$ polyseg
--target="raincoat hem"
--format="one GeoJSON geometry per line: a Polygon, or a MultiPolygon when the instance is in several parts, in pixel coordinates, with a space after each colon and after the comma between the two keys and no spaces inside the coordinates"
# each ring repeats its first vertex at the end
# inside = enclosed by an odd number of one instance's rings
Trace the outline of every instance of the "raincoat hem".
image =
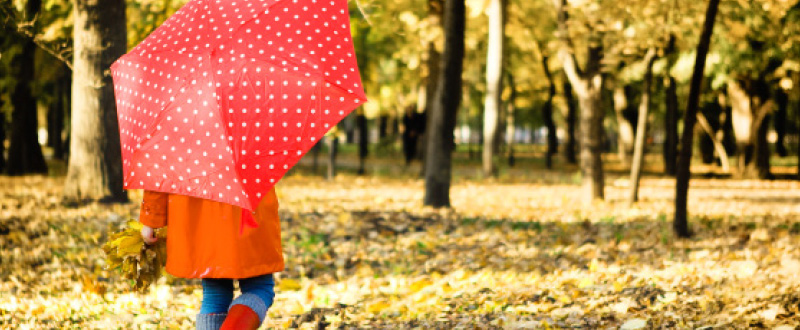
{"type": "Polygon", "coordinates": [[[174,276],[188,279],[211,278],[229,278],[233,279],[248,278],[279,272],[283,271],[285,267],[283,262],[259,265],[244,268],[234,267],[193,267],[192,272],[185,269],[175,269],[168,264],[166,268],[167,273],[174,276]]]}

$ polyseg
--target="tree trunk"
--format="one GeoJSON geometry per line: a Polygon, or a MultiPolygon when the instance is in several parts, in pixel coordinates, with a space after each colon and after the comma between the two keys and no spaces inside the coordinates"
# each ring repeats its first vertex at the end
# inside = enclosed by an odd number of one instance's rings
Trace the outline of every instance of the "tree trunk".
{"type": "Polygon", "coordinates": [[[427,156],[425,160],[425,188],[424,205],[436,207],[450,207],[449,191],[451,180],[451,159],[454,146],[454,138],[453,134],[456,122],[458,108],[461,100],[462,77],[464,49],[465,19],[465,0],[445,0],[445,42],[438,88],[429,114],[430,120],[426,130],[428,134],[427,156]]]}
{"type": "Polygon", "coordinates": [[[507,74],[510,93],[508,101],[505,108],[505,128],[507,144],[507,158],[509,167],[515,167],[514,138],[516,133],[515,112],[515,102],[517,95],[516,86],[513,75],[511,73],[507,74]]]}
{"type": "Polygon", "coordinates": [[[622,164],[630,164],[629,156],[633,154],[635,136],[633,124],[627,119],[626,114],[629,107],[628,102],[629,95],[625,92],[627,87],[618,82],[613,91],[613,100],[614,108],[618,125],[618,134],[617,138],[618,150],[618,155],[622,164]]]}
{"type": "Polygon", "coordinates": [[[311,150],[312,156],[312,173],[316,174],[318,170],[319,166],[319,159],[320,151],[322,148],[322,144],[320,141],[316,141],[318,142],[313,146],[311,150]]]}
{"type": "Polygon", "coordinates": [[[576,164],[577,162],[576,152],[577,148],[577,140],[576,136],[577,120],[579,113],[578,107],[574,96],[572,87],[565,74],[562,81],[562,91],[565,101],[567,107],[565,116],[566,126],[566,138],[564,151],[564,156],[568,164],[576,164]]]}
{"type": "MultiPolygon", "coordinates": [[[[436,93],[439,86],[439,81],[441,74],[441,69],[442,55],[438,50],[434,41],[428,42],[428,57],[427,61],[428,73],[426,80],[424,105],[417,108],[423,110],[425,123],[422,127],[431,127],[430,121],[432,117],[430,114],[436,100],[436,93]]],[[[428,15],[435,21],[434,25],[438,25],[444,28],[444,5],[443,0],[428,0],[428,15]]],[[[420,158],[423,165],[420,168],[420,177],[425,177],[427,148],[429,135],[428,131],[424,131],[417,139],[418,146],[417,150],[420,154],[420,158]]]]}
{"type": "Polygon", "coordinates": [[[767,139],[769,116],[775,107],[776,101],[769,99],[769,87],[766,81],[762,77],[754,80],[748,79],[729,81],[728,86],[729,95],[732,103],[733,125],[737,143],[738,165],[738,175],[745,177],[755,177],[769,180],[772,176],[770,169],[769,158],[770,151],[767,139]]]}
{"type": "Polygon", "coordinates": [[[65,155],[64,150],[64,145],[62,133],[64,128],[66,107],[65,104],[66,100],[65,96],[69,89],[69,84],[66,82],[70,81],[62,78],[54,84],[54,94],[55,99],[48,109],[48,138],[47,145],[53,149],[53,158],[56,159],[63,160],[65,155]]]}
{"type": "Polygon", "coordinates": [[[502,106],[502,80],[504,56],[504,7],[507,0],[490,0],[487,10],[489,18],[486,73],[487,92],[485,97],[484,116],[484,135],[482,165],[484,177],[494,177],[497,173],[495,158],[498,152],[500,131],[498,129],[500,125],[500,110],[502,106]]]}
{"type": "Polygon", "coordinates": [[[678,122],[679,114],[677,94],[677,82],[675,78],[670,75],[667,79],[666,98],[665,129],[666,136],[663,149],[665,174],[672,176],[676,176],[677,172],[678,138],[679,134],[678,129],[678,122]]]}
{"type": "Polygon", "coordinates": [[[767,136],[769,128],[770,113],[775,103],[771,100],[760,106],[756,115],[756,119],[753,124],[751,136],[751,142],[754,160],[748,168],[748,172],[763,180],[769,180],[774,178],[771,172],[769,159],[771,153],[767,136]]]}
{"type": "Polygon", "coordinates": [[[381,114],[378,118],[378,139],[379,141],[383,141],[389,134],[388,135],[389,129],[389,119],[390,119],[388,114],[381,114]]]}
{"type": "Polygon", "coordinates": [[[558,11],[558,28],[563,42],[558,54],[570,83],[578,95],[581,111],[580,115],[581,135],[580,148],[581,152],[580,163],[582,178],[582,201],[585,206],[590,206],[595,199],[604,199],[604,176],[602,162],[603,140],[603,113],[602,105],[603,77],[600,69],[603,56],[603,49],[600,39],[592,32],[591,41],[588,46],[585,72],[579,68],[575,56],[570,50],[571,43],[568,39],[566,4],[566,0],[562,0],[558,11]]]}
{"type": "Polygon", "coordinates": [[[598,72],[589,80],[587,91],[588,93],[583,95],[579,94],[581,113],[580,117],[581,133],[580,160],[580,165],[582,177],[582,201],[585,206],[590,206],[594,200],[600,200],[604,199],[604,177],[602,160],[603,140],[603,129],[602,122],[603,118],[602,99],[602,75],[598,72]]]}
{"type": "Polygon", "coordinates": [[[728,173],[730,172],[729,159],[726,151],[722,143],[716,136],[716,134],[708,121],[705,117],[702,112],[697,112],[697,122],[712,142],[714,149],[717,153],[720,158],[720,162],[722,167],[723,172],[728,173]]]}
{"type": "Polygon", "coordinates": [[[684,118],[684,122],[676,181],[675,208],[673,227],[677,236],[685,238],[692,236],[688,226],[687,203],[689,183],[691,173],[690,168],[693,147],[694,127],[697,115],[706,59],[719,3],[720,0],[710,0],[706,13],[704,26],[698,43],[695,62],[686,112],[684,118]]]}
{"type": "MultiPolygon", "coordinates": [[[[34,74],[36,45],[32,39],[26,37],[22,42],[22,52],[12,60],[13,66],[18,70],[16,77],[17,82],[11,95],[11,101],[13,108],[11,119],[11,134],[8,154],[7,173],[11,175],[20,175],[32,173],[47,173],[48,169],[38,139],[38,125],[37,102],[32,93],[31,86],[35,79],[34,74]]],[[[24,21],[28,22],[34,21],[41,9],[41,0],[29,0],[26,5],[24,21]]]]}
{"type": "Polygon", "coordinates": [[[631,164],[629,204],[632,204],[638,201],[638,193],[644,159],[645,149],[645,143],[647,132],[647,118],[649,113],[652,85],[653,65],[657,57],[655,48],[650,48],[645,56],[643,60],[646,64],[646,72],[644,78],[642,95],[639,109],[633,157],[631,164]]]}
{"type": "Polygon", "coordinates": [[[123,179],[120,140],[112,79],[108,71],[111,64],[126,51],[125,1],[120,0],[75,0],[73,3],[74,35],[73,84],[72,109],[76,110],[71,116],[71,142],[69,163],[64,192],[65,198],[81,200],[127,201],[127,194],[123,189],[123,179]]]}
{"type": "Polygon", "coordinates": [[[356,116],[356,121],[358,133],[359,167],[358,171],[358,175],[362,175],[365,174],[365,166],[366,158],[368,154],[368,143],[369,138],[367,120],[364,114],[362,109],[359,110],[356,116]]]}
{"type": "MultiPolygon", "coordinates": [[[[5,146],[6,134],[6,116],[0,116],[0,173],[6,170],[5,146]]],[[[2,108],[4,102],[0,97],[0,108],[2,108]]]]}
{"type": "Polygon", "coordinates": [[[731,105],[731,118],[736,144],[737,168],[737,175],[742,175],[746,170],[746,166],[749,161],[748,157],[751,152],[751,146],[749,145],[752,122],[752,113],[750,99],[744,87],[740,82],[734,79],[729,79],[727,86],[728,95],[731,105]]]}
{"type": "Polygon", "coordinates": [[[339,141],[338,132],[333,135],[325,136],[326,142],[328,145],[328,162],[326,179],[330,181],[330,180],[334,180],[336,173],[336,157],[337,159],[339,141]]]}
{"type": "MultiPolygon", "coordinates": [[[[700,152],[701,163],[708,165],[713,164],[715,161],[714,144],[711,136],[707,134],[702,125],[695,125],[695,131],[697,142],[697,146],[700,152]]],[[[703,118],[707,118],[706,117],[702,108],[698,113],[698,115],[703,115],[703,118]]],[[[712,133],[714,132],[713,126],[710,128],[712,133]]]]}
{"type": "MultiPolygon", "coordinates": [[[[781,88],[776,88],[775,99],[777,106],[776,110],[773,116],[773,124],[777,138],[775,144],[775,152],[781,157],[787,157],[789,153],[786,147],[785,139],[787,130],[788,116],[788,110],[789,98],[787,93],[781,88]]],[[[798,89],[798,86],[794,87],[798,89]]]]}
{"type": "MultiPolygon", "coordinates": [[[[796,121],[796,126],[798,129],[800,131],[800,71],[794,71],[793,76],[796,88],[794,88],[796,98],[794,99],[796,100],[795,107],[796,105],[795,113],[797,118],[796,121]]],[[[797,147],[797,178],[800,179],[800,132],[798,134],[798,139],[796,149],[797,147]]]]}
{"type": "Polygon", "coordinates": [[[551,72],[549,69],[548,56],[542,56],[542,62],[543,70],[548,81],[549,85],[547,102],[546,100],[542,110],[544,123],[547,130],[547,141],[546,166],[548,169],[552,169],[552,158],[557,153],[558,143],[556,127],[553,117],[553,101],[556,91],[556,85],[551,72]]]}
{"type": "Polygon", "coordinates": [[[666,90],[665,101],[666,105],[665,120],[665,140],[663,150],[665,174],[675,176],[677,172],[678,134],[678,121],[679,115],[677,89],[677,81],[672,75],[671,71],[677,61],[677,55],[675,49],[675,36],[671,33],[666,52],[668,59],[666,71],[666,90]]]}
{"type": "Polygon", "coordinates": [[[65,130],[64,128],[65,137],[63,142],[64,154],[64,160],[68,162],[70,153],[71,139],[72,103],[72,84],[73,70],[67,71],[67,75],[62,83],[64,84],[65,88],[64,97],[65,95],[65,101],[64,103],[66,108],[64,113],[65,117],[65,130]]]}

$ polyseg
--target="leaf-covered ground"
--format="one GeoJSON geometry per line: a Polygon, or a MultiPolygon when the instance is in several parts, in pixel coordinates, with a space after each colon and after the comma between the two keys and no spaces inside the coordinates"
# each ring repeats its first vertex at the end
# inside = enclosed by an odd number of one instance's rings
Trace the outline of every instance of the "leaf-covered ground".
{"type": "MultiPolygon", "coordinates": [[[[691,240],[677,240],[671,232],[671,217],[674,179],[647,177],[642,181],[642,201],[631,208],[626,203],[627,179],[609,177],[606,200],[589,210],[580,207],[578,186],[572,172],[508,172],[495,181],[474,179],[470,171],[459,170],[451,195],[454,210],[440,211],[422,208],[423,182],[416,178],[417,169],[386,169],[386,175],[361,178],[345,173],[331,183],[299,171],[278,184],[287,270],[279,275],[278,293],[264,328],[302,327],[387,328],[592,328],[596,327],[659,328],[795,328],[800,322],[800,182],[693,179],[690,194],[691,225],[696,234],[691,240]]],[[[146,294],[130,293],[130,283],[104,268],[103,243],[129,219],[137,217],[139,193],[133,192],[131,204],[63,205],[60,196],[61,177],[0,177],[0,328],[84,328],[191,328],[202,297],[198,281],[164,277],[146,294]]]]}

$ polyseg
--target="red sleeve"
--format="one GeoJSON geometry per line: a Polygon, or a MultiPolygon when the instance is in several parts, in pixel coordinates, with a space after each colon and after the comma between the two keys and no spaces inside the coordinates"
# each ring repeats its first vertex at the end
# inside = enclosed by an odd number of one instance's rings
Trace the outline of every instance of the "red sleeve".
{"type": "Polygon", "coordinates": [[[167,225],[167,220],[168,200],[169,194],[160,192],[156,192],[145,190],[143,199],[140,211],[140,215],[139,219],[142,224],[152,228],[160,228],[167,225]]]}

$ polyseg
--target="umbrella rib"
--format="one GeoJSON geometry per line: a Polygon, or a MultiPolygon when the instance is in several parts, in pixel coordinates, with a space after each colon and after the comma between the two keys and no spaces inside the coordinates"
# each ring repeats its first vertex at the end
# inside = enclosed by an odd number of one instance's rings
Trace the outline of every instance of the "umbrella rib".
{"type": "MultiPolygon", "coordinates": [[[[220,120],[227,138],[224,139],[227,146],[231,151],[233,171],[235,176],[235,181],[239,186],[239,188],[247,194],[246,190],[244,188],[244,184],[242,180],[242,176],[240,172],[240,168],[237,164],[236,159],[241,159],[239,152],[241,150],[235,150],[232,140],[228,138],[233,136],[231,127],[225,123],[224,117],[223,113],[224,113],[223,109],[217,103],[217,116],[220,120]]],[[[250,198],[249,196],[245,196],[246,203],[250,208],[243,207],[251,211],[255,209],[255,205],[251,205],[250,198]]],[[[211,86],[216,86],[216,75],[211,74],[209,79],[211,80],[211,86]]],[[[216,87],[214,87],[214,92],[219,98],[219,94],[217,94],[216,87]]]]}

